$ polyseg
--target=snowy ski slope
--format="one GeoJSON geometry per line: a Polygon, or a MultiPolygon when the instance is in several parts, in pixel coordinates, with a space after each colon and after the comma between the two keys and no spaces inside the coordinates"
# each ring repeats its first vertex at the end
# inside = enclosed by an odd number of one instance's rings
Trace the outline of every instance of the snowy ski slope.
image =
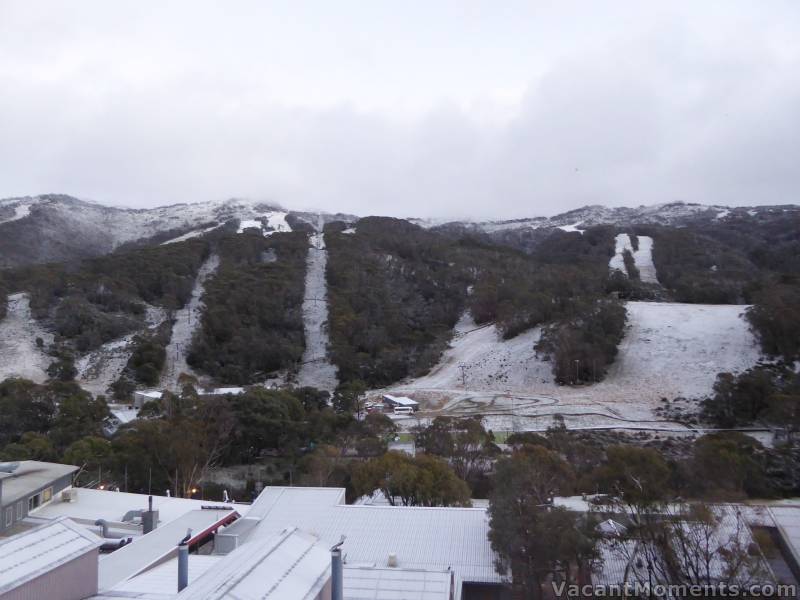
{"type": "Polygon", "coordinates": [[[652,257],[653,239],[648,236],[638,236],[638,250],[634,250],[631,242],[630,235],[625,233],[616,235],[615,242],[615,255],[609,260],[609,268],[613,270],[618,270],[627,276],[628,274],[624,262],[623,254],[625,250],[630,251],[632,255],[636,266],[639,271],[641,281],[645,283],[659,284],[654,263],[652,257]]]}
{"type": "Polygon", "coordinates": [[[46,371],[52,360],[44,351],[53,341],[53,335],[43,329],[31,314],[29,296],[23,292],[8,296],[7,315],[0,323],[0,381],[12,377],[21,377],[40,383],[47,379],[46,371]],[[41,338],[43,342],[42,348],[37,347],[36,338],[41,338]]]}
{"type": "Polygon", "coordinates": [[[699,400],[711,393],[718,372],[740,372],[755,365],[761,357],[759,346],[744,318],[746,306],[681,304],[677,303],[629,302],[626,306],[628,313],[628,325],[615,362],[602,383],[573,387],[555,385],[550,363],[537,356],[534,347],[541,333],[536,328],[507,341],[502,340],[494,325],[477,328],[469,315],[462,318],[456,328],[454,338],[439,364],[426,376],[403,382],[381,391],[411,395],[428,408],[450,414],[485,414],[496,429],[511,428],[510,412],[523,415],[521,427],[542,429],[542,418],[551,419],[555,413],[564,415],[570,427],[619,426],[665,429],[653,410],[661,405],[661,399],[682,397],[699,400]]]}

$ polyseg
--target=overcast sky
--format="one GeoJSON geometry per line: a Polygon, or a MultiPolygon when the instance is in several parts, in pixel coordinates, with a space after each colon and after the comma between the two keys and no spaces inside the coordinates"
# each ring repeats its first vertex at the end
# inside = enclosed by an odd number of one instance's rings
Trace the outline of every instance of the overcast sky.
{"type": "Polygon", "coordinates": [[[587,204],[634,205],[674,201],[727,204],[800,203],[800,4],[797,0],[583,1],[303,1],[269,2],[0,0],[0,197],[60,192],[105,203],[140,207],[235,197],[271,200],[289,207],[403,216],[502,218],[552,214],[587,204]]]}

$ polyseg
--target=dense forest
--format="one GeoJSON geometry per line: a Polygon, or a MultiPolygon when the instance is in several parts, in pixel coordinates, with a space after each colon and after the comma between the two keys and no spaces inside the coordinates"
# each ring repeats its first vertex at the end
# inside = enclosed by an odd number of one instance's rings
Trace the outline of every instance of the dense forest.
{"type": "Polygon", "coordinates": [[[336,233],[343,228],[333,224],[327,226],[325,236],[329,256],[327,270],[332,361],[338,366],[340,381],[362,380],[371,386],[385,385],[409,375],[419,375],[434,365],[444,348],[463,309],[470,277],[463,267],[464,260],[457,244],[402,220],[385,218],[360,219],[356,234],[336,233]]]}
{"type": "MultiPolygon", "coordinates": [[[[374,387],[426,372],[437,362],[463,310],[468,309],[478,324],[493,322],[507,339],[533,327],[549,323],[563,324],[567,328],[586,327],[589,334],[578,334],[580,344],[561,345],[562,336],[554,336],[542,350],[560,355],[553,368],[562,362],[594,358],[597,377],[601,379],[604,367],[612,361],[624,326],[624,310],[606,308],[617,303],[608,297],[608,262],[613,246],[614,228],[597,227],[582,234],[557,231],[533,254],[480,241],[472,236],[442,235],[396,219],[370,218],[359,221],[356,234],[343,234],[341,225],[330,224],[325,232],[329,252],[328,273],[332,356],[343,382],[360,380],[374,387]],[[610,310],[619,318],[609,318],[610,310]]],[[[574,383],[574,379],[564,377],[564,382],[574,383]]]]}
{"type": "Polygon", "coordinates": [[[57,264],[30,266],[3,272],[4,286],[11,291],[25,291],[29,293],[32,312],[36,318],[51,322],[58,340],[69,342],[81,353],[142,327],[148,303],[173,310],[184,305],[190,296],[197,270],[210,251],[207,243],[200,240],[190,240],[186,242],[114,253],[98,258],[87,259],[76,264],[57,264]]]}
{"type": "Polygon", "coordinates": [[[203,300],[206,306],[200,328],[193,341],[186,360],[192,367],[225,383],[246,384],[262,379],[279,370],[296,368],[304,349],[302,310],[306,259],[308,244],[307,235],[301,232],[275,233],[268,237],[248,232],[243,234],[222,237],[218,243],[220,266],[215,276],[207,282],[203,300]]]}

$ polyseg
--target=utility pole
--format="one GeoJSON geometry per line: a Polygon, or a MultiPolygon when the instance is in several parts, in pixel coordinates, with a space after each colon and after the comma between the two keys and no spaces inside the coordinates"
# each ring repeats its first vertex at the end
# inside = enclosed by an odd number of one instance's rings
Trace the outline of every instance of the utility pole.
{"type": "Polygon", "coordinates": [[[461,371],[462,385],[465,389],[466,387],[466,371],[467,365],[462,363],[458,365],[461,371]]]}
{"type": "Polygon", "coordinates": [[[575,383],[577,384],[579,381],[579,370],[580,360],[578,359],[575,360],[576,368],[576,378],[575,383]]]}

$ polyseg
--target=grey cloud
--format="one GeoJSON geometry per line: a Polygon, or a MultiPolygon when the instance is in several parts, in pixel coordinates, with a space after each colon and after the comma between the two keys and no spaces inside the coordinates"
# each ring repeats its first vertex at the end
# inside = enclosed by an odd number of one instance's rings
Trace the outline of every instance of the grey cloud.
{"type": "MultiPolygon", "coordinates": [[[[313,76],[294,71],[291,79],[270,79],[270,73],[291,67],[264,60],[264,73],[254,72],[253,42],[232,48],[215,41],[210,51],[192,58],[186,49],[143,45],[139,55],[132,40],[146,40],[148,22],[123,35],[112,62],[94,55],[113,40],[82,28],[80,37],[59,36],[57,23],[16,18],[14,27],[38,27],[54,34],[53,52],[48,56],[46,35],[26,51],[22,35],[0,45],[0,196],[59,191],[104,202],[140,206],[244,196],[274,200],[290,207],[405,216],[505,218],[555,213],[589,203],[637,205],[678,200],[707,203],[758,204],[797,202],[800,177],[800,47],[790,41],[800,33],[791,4],[775,3],[772,19],[758,18],[750,31],[732,26],[723,40],[714,28],[720,13],[694,15],[691,7],[659,24],[623,29],[611,39],[575,39],[574,48],[560,47],[542,60],[521,53],[516,71],[525,74],[525,60],[532,64],[517,102],[495,107],[502,117],[486,119],[461,92],[451,98],[432,92],[427,106],[397,107],[376,92],[374,106],[365,106],[354,86],[363,61],[366,75],[391,83],[391,73],[381,73],[377,41],[360,38],[348,44],[369,57],[342,64],[344,85],[333,90],[332,75],[307,101],[281,89],[281,81],[298,89],[314,89],[313,76]],[[240,72],[227,67],[241,57],[240,72]]],[[[480,62],[479,46],[510,44],[492,24],[495,37],[470,42],[475,60],[480,62]]],[[[424,71],[428,66],[417,59],[407,68],[424,71]]],[[[419,80],[437,81],[434,67],[419,80]]],[[[424,100],[426,91],[415,89],[408,93],[424,100]]]]}

